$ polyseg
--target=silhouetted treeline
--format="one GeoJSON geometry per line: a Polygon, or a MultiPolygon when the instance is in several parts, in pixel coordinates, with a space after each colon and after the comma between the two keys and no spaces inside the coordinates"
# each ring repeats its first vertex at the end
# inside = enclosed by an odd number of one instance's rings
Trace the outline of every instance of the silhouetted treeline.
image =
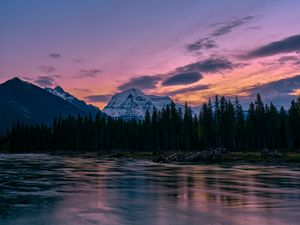
{"type": "Polygon", "coordinates": [[[22,151],[58,150],[65,151],[108,151],[116,149],[123,150],[136,150],[140,151],[149,150],[157,151],[176,150],[203,150],[220,147],[235,150],[257,150],[265,148],[280,149],[295,149],[300,148],[300,99],[292,102],[290,107],[287,111],[282,107],[278,110],[273,104],[265,105],[258,94],[257,99],[251,103],[247,111],[243,111],[242,107],[237,98],[234,102],[222,97],[215,97],[214,102],[210,100],[202,105],[199,115],[193,116],[191,109],[186,104],[183,112],[177,109],[174,103],[159,112],[154,109],[151,115],[147,112],[144,121],[115,119],[98,115],[94,118],[81,116],[55,119],[51,127],[44,126],[26,125],[17,124],[7,135],[11,150],[22,151]]]}

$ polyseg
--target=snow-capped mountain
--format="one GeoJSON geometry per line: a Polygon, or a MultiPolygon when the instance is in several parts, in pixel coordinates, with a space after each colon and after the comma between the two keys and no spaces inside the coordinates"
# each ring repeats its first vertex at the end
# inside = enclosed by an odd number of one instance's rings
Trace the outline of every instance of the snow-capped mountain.
{"type": "Polygon", "coordinates": [[[172,102],[171,98],[167,96],[160,96],[146,95],[141,91],[135,88],[133,88],[126,91],[114,95],[103,110],[106,114],[113,117],[118,118],[131,119],[129,118],[143,119],[147,110],[152,111],[154,107],[158,110],[160,110],[164,107],[172,102]]]}
{"type": "MultiPolygon", "coordinates": [[[[161,96],[147,95],[138,89],[133,88],[126,91],[117,94],[113,96],[107,105],[103,110],[106,114],[112,117],[117,118],[129,119],[134,118],[139,119],[143,119],[147,110],[151,113],[155,107],[159,111],[165,107],[171,104],[173,100],[167,96],[161,96]]],[[[185,106],[178,104],[175,105],[183,111],[184,107],[185,106]]]]}
{"type": "Polygon", "coordinates": [[[59,86],[52,88],[46,87],[45,90],[57,96],[70,103],[84,112],[88,114],[90,113],[94,116],[95,115],[99,112],[101,112],[99,108],[90,104],[86,104],[84,101],[80,100],[74,96],[67,92],[62,88],[59,86]]]}

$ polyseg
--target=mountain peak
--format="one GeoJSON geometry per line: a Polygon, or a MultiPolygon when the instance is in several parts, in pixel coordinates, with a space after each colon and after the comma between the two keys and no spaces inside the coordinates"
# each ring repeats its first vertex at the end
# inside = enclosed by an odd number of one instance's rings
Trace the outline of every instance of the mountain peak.
{"type": "Polygon", "coordinates": [[[159,110],[171,103],[173,101],[169,97],[161,96],[154,96],[145,94],[140,90],[136,88],[132,88],[122,92],[121,92],[113,96],[103,111],[109,115],[113,117],[118,117],[128,119],[134,118],[139,119],[143,119],[147,110],[152,111],[154,107],[159,110]]]}
{"type": "Polygon", "coordinates": [[[13,77],[12,79],[9,80],[14,81],[22,81],[19,77],[15,76],[17,77],[13,77]]]}
{"type": "Polygon", "coordinates": [[[63,88],[59,86],[57,86],[53,89],[56,91],[64,93],[65,92],[63,88]]]}
{"type": "Polygon", "coordinates": [[[3,83],[4,84],[15,85],[30,84],[30,83],[23,80],[18,77],[13,77],[15,78],[10,79],[3,83]]]}
{"type": "Polygon", "coordinates": [[[13,82],[15,83],[20,82],[25,82],[18,77],[14,77],[14,78],[7,80],[6,83],[13,82]]]}
{"type": "Polygon", "coordinates": [[[141,95],[146,95],[139,89],[135,88],[131,88],[129,89],[119,93],[120,94],[126,94],[141,95]]]}

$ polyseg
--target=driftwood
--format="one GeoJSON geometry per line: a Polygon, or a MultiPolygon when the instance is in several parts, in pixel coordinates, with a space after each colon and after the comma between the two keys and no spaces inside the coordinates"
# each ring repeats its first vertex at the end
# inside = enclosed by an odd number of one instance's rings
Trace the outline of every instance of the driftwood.
{"type": "Polygon", "coordinates": [[[153,155],[152,161],[154,162],[161,163],[182,162],[207,162],[220,161],[222,160],[225,153],[226,153],[226,149],[224,148],[218,148],[214,149],[210,149],[212,150],[194,152],[172,153],[157,153],[153,155]]]}
{"type": "Polygon", "coordinates": [[[262,150],[261,153],[261,158],[266,159],[276,159],[282,157],[282,154],[276,150],[273,150],[266,148],[262,150]]]}

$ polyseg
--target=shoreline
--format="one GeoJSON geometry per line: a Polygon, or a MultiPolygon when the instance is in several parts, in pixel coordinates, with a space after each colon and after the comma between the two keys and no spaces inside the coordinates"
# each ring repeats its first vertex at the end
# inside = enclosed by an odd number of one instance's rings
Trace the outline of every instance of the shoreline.
{"type": "Polygon", "coordinates": [[[192,152],[172,151],[164,152],[158,155],[154,155],[152,151],[124,151],[102,152],[98,152],[72,151],[74,152],[66,151],[26,151],[14,152],[6,150],[1,150],[0,154],[45,154],[61,156],[69,156],[92,157],[97,157],[105,159],[135,159],[148,160],[156,163],[187,164],[185,165],[196,164],[255,164],[278,165],[289,165],[293,164],[300,165],[300,151],[283,152],[284,154],[278,158],[270,157],[262,157],[260,151],[252,152],[243,152],[239,151],[235,152],[228,152],[224,154],[220,155],[213,159],[207,158],[205,151],[199,152],[192,152]],[[196,154],[200,154],[205,155],[197,159],[188,160],[183,158],[182,160],[168,160],[167,161],[168,157],[177,156],[193,155],[196,154]],[[161,157],[158,160],[157,157],[161,157]]]}

